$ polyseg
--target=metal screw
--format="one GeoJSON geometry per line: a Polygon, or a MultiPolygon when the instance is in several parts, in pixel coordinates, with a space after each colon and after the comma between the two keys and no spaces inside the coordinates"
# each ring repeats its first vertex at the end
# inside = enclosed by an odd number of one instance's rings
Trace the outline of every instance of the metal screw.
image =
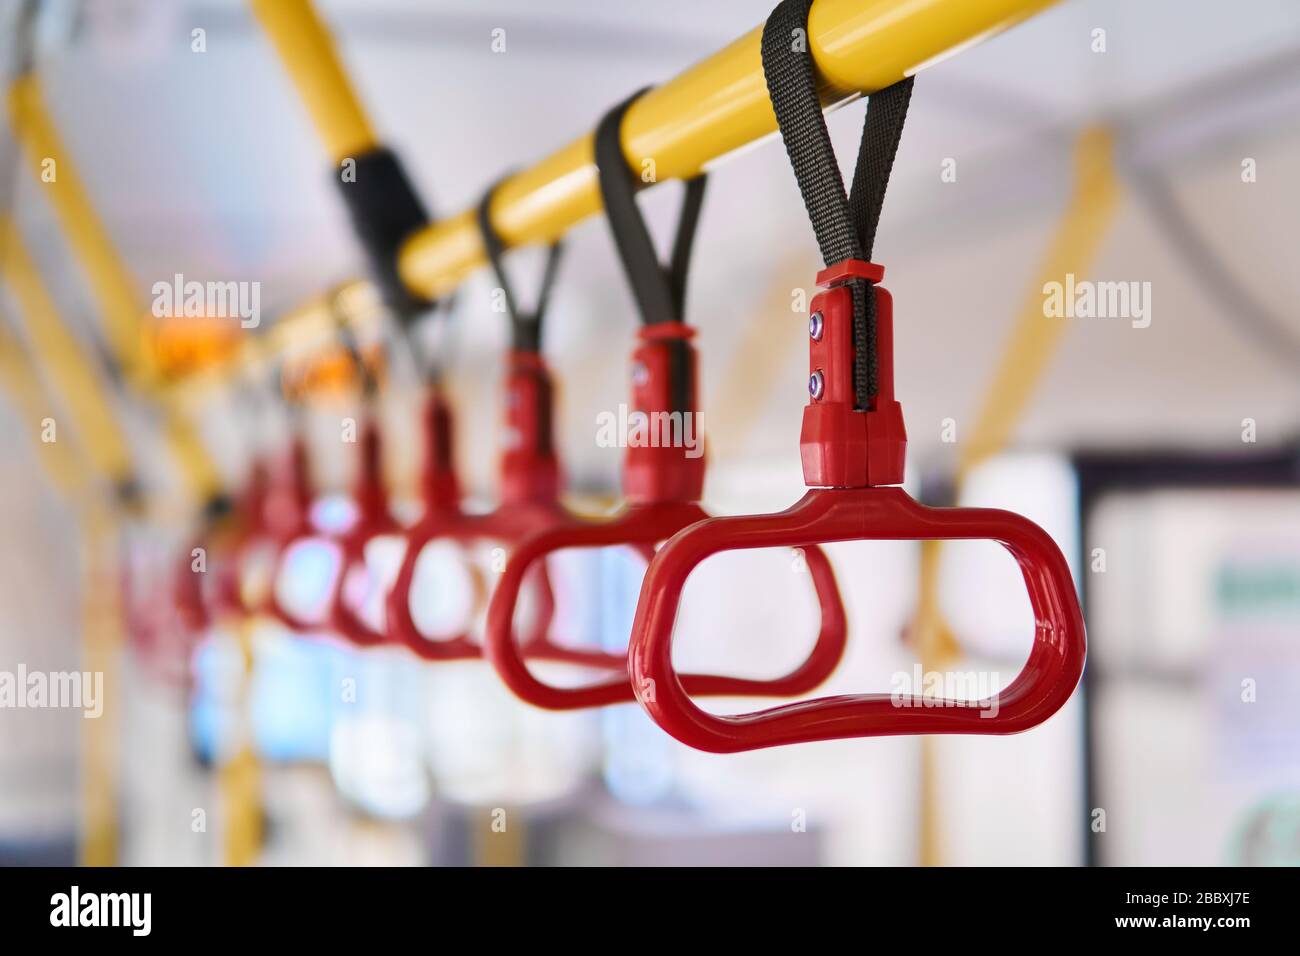
{"type": "Polygon", "coordinates": [[[822,312],[819,310],[812,313],[809,322],[809,334],[814,341],[820,341],[822,337],[824,326],[824,318],[822,312]]]}
{"type": "Polygon", "coordinates": [[[822,396],[824,388],[824,379],[821,370],[816,370],[810,377],[808,385],[808,389],[811,396],[814,400],[819,400],[822,396]]]}

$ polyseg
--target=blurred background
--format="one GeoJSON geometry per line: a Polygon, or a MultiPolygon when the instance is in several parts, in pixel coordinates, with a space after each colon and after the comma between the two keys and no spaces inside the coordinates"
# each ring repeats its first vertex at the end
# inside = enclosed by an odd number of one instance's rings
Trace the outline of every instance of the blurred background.
{"type": "MultiPolygon", "coordinates": [[[[1068,0],[920,72],[875,247],[895,300],[897,389],[909,429],[909,491],[1019,511],[1046,528],[1069,558],[1085,602],[1091,647],[1085,684],[1050,721],[1016,737],[860,738],[719,757],[678,745],[635,705],[559,714],[515,701],[485,662],[424,663],[397,646],[359,649],[316,627],[296,631],[267,616],[192,626],[178,618],[170,579],[196,534],[164,414],[130,390],[104,270],[49,199],[73,167],[116,250],[141,312],[173,276],[257,285],[259,327],[158,341],[156,353],[228,490],[245,486],[252,462],[306,436],[319,527],[347,526],[356,450],[338,431],[357,403],[331,335],[293,339],[292,412],[269,376],[211,372],[245,337],[269,344],[295,311],[366,272],[329,160],[272,46],[244,1],[45,0],[35,6],[0,0],[5,78],[35,77],[68,158],[47,180],[16,134],[27,101],[12,95],[0,149],[3,276],[0,280],[0,673],[103,672],[103,708],[0,707],[0,863],[116,861],[127,864],[910,864],[1167,865],[1300,863],[1300,259],[1300,8],[1288,0],[1068,0]],[[1142,310],[1110,318],[1045,314],[1045,284],[1067,276],[1145,289],[1142,310]],[[121,435],[137,502],[105,507],[104,431],[68,398],[78,380],[121,435]]],[[[398,152],[436,219],[474,206],[490,183],[565,146],[632,91],[667,80],[763,22],[771,0],[607,4],[588,0],[316,0],[377,131],[398,152]]],[[[821,264],[783,148],[772,137],[715,165],[700,224],[686,312],[699,331],[701,407],[710,449],[704,506],[717,515],[781,510],[803,495],[797,440],[806,393],[804,292],[821,264]]],[[[570,232],[543,343],[558,384],[555,426],[568,500],[591,511],[616,505],[623,451],[597,441],[597,415],[625,403],[636,316],[605,223],[596,215],[570,232]]],[[[710,559],[689,582],[679,623],[679,664],[757,677],[783,673],[811,647],[817,608],[796,554],[759,552],[710,559]]],[[[911,541],[831,546],[850,618],[849,648],[824,693],[884,692],[919,665],[920,548],[911,541]]],[[[936,573],[947,670],[1012,680],[1028,654],[1034,622],[1014,560],[995,544],[947,545],[936,573]]],[[[480,269],[458,291],[443,341],[461,479],[473,508],[495,502],[507,323],[491,306],[496,280],[480,269]]],[[[557,618],[579,643],[624,646],[642,566],[618,551],[565,554],[555,574],[557,618]]],[[[385,467],[396,515],[418,516],[418,382],[395,360],[384,374],[385,467]]],[[[319,601],[331,556],[321,547],[287,570],[303,606],[319,601]]],[[[680,186],[648,190],[641,205],[662,241],[673,227],[680,186]]],[[[856,102],[827,117],[844,167],[857,145],[863,106],[856,102]]],[[[382,339],[380,306],[359,295],[360,346],[382,339]]],[[[532,290],[541,260],[534,250],[511,258],[520,289],[532,290]]]]}

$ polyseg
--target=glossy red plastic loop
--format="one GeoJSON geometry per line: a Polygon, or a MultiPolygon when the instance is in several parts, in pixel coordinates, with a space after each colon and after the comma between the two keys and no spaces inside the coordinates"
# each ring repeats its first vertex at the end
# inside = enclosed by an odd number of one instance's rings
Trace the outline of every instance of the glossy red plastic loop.
{"type": "MultiPolygon", "coordinates": [[[[634,695],[624,656],[616,676],[579,687],[562,687],[543,682],[531,672],[511,633],[519,591],[531,569],[549,555],[564,549],[628,546],[651,559],[656,545],[708,516],[696,503],[702,491],[705,460],[701,443],[693,456],[681,443],[629,444],[624,473],[626,505],[617,515],[605,521],[572,521],[524,540],[512,554],[489,605],[485,644],[486,654],[505,683],[520,698],[536,706],[558,710],[577,709],[633,701],[634,695]]],[[[790,696],[808,692],[824,681],[839,663],[846,639],[846,619],[832,568],[821,549],[810,548],[805,558],[821,609],[820,631],[812,653],[798,668],[778,679],[757,680],[711,675],[683,675],[689,694],[726,696],[790,696]]],[[[651,421],[656,413],[695,414],[693,329],[680,323],[658,323],[642,329],[642,343],[633,354],[633,407],[651,421]],[[674,376],[687,375],[685,408],[673,407],[674,376]]]]}
{"type": "Polygon", "coordinates": [[[778,514],[710,519],[688,528],[663,545],[643,580],[629,655],[630,672],[641,703],[660,726],[677,739],[699,749],[714,752],[734,752],[803,742],[849,737],[931,733],[1005,734],[1024,730],[1046,720],[1069,699],[1081,675],[1084,662],[1084,626],[1068,565],[1049,535],[1024,517],[994,509],[935,509],[917,503],[900,488],[812,489],[793,507],[778,514]],[[815,543],[860,540],[990,539],[1001,542],[1020,564],[1035,616],[1034,644],[1022,672],[996,699],[975,702],[926,699],[897,701],[889,694],[847,695],[803,701],[762,711],[731,716],[710,715],[691,702],[688,679],[676,674],[671,661],[672,633],[681,592],[688,574],[704,559],[720,551],[769,547],[810,547],[815,543]]]}

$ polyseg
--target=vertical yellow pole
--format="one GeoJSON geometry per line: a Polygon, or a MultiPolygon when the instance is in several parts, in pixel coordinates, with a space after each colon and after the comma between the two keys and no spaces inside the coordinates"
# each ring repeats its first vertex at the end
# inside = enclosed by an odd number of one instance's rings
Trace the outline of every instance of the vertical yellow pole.
{"type": "MultiPolygon", "coordinates": [[[[1071,198],[1040,264],[968,439],[959,458],[955,483],[957,489],[976,466],[1007,447],[1068,327],[1066,320],[1044,316],[1042,290],[1049,281],[1063,282],[1067,273],[1084,276],[1090,271],[1118,206],[1119,188],[1114,166],[1112,132],[1102,127],[1091,127],[1080,133],[1075,150],[1075,179],[1071,198]]],[[[939,572],[942,541],[922,545],[919,601],[915,624],[923,672],[943,671],[960,656],[960,647],[939,608],[939,572]]],[[[940,774],[936,753],[936,738],[922,737],[920,852],[922,866],[941,865],[943,858],[938,808],[940,774]]]]}
{"type": "Polygon", "coordinates": [[[275,47],[280,60],[292,79],[330,157],[335,163],[370,151],[378,145],[376,136],[352,85],[329,32],[309,0],[250,0],[250,8],[275,47]]]}
{"type": "Polygon", "coordinates": [[[133,388],[160,401],[168,443],[190,491],[198,502],[208,502],[220,489],[220,475],[195,428],[158,380],[156,363],[148,345],[148,331],[142,297],[138,296],[131,276],[97,212],[50,115],[36,75],[28,72],[14,82],[9,91],[9,109],[12,127],[37,181],[43,186],[62,229],[86,275],[102,316],[114,358],[133,388]]]}
{"type": "Polygon", "coordinates": [[[224,860],[227,866],[249,866],[256,863],[263,839],[262,773],[254,744],[252,723],[247,718],[250,713],[255,647],[253,643],[258,619],[252,615],[244,615],[235,624],[242,662],[241,684],[236,705],[238,738],[235,750],[220,767],[218,782],[225,814],[223,822],[223,843],[224,860]]]}
{"type": "Polygon", "coordinates": [[[15,223],[0,214],[0,277],[10,289],[18,305],[17,310],[35,354],[39,356],[75,422],[77,436],[89,454],[97,470],[116,487],[121,487],[132,478],[134,471],[127,439],[112,410],[111,398],[97,371],[84,353],[71,330],[58,312],[15,223]]]}
{"type": "Polygon", "coordinates": [[[79,861],[82,866],[115,866],[119,861],[119,810],[120,758],[118,724],[121,719],[119,667],[122,644],[116,575],[117,530],[112,510],[104,503],[92,502],[83,511],[83,663],[82,670],[102,677],[102,712],[98,718],[86,720],[82,740],[82,767],[81,774],[83,818],[79,861]]]}
{"type": "MultiPolygon", "coordinates": [[[[117,535],[112,500],[103,498],[128,484],[134,473],[127,439],[113,413],[109,395],[55,306],[14,223],[0,215],[0,276],[12,292],[33,350],[57,386],[70,415],[76,440],[87,453],[89,469],[110,485],[106,488],[80,488],[73,500],[80,504],[82,558],[83,672],[103,675],[103,712],[85,723],[81,739],[82,820],[79,853],[82,865],[107,866],[117,862],[119,787],[117,713],[112,707],[121,699],[117,682],[122,637],[115,554],[117,535]]],[[[26,369],[37,389],[41,388],[15,338],[2,345],[12,369],[26,369]]],[[[39,448],[67,448],[67,442],[39,442],[39,448]]],[[[55,417],[52,406],[41,417],[55,417]]],[[[21,371],[9,377],[21,380],[21,371]]]]}
{"type": "Polygon", "coordinates": [[[30,429],[33,446],[36,450],[42,467],[54,485],[70,500],[78,500],[86,493],[89,464],[80,447],[72,441],[43,441],[43,420],[56,417],[55,401],[41,381],[21,344],[5,322],[0,322],[0,379],[23,420],[30,429]]]}
{"type": "Polygon", "coordinates": [[[471,834],[471,862],[474,866],[487,867],[519,867],[525,863],[526,841],[525,824],[521,813],[514,809],[494,808],[483,818],[472,817],[470,822],[471,834]]]}

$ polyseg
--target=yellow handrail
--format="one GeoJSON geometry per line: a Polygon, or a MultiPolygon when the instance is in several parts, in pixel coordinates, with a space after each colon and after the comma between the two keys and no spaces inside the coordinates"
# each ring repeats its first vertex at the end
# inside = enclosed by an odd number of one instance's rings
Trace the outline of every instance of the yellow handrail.
{"type": "MultiPolygon", "coordinates": [[[[811,8],[807,41],[818,72],[823,102],[828,105],[887,86],[954,51],[1004,29],[1054,4],[1058,0],[816,0],[811,8]]],[[[623,126],[623,152],[630,166],[641,175],[645,160],[653,160],[654,181],[693,176],[714,160],[762,138],[776,129],[760,63],[761,26],[640,98],[627,112],[623,126]]],[[[336,162],[376,146],[376,137],[339,60],[334,43],[308,0],[250,0],[251,7],[273,42],[303,98],[329,154],[336,162]]],[[[532,166],[505,179],[494,191],[491,220],[506,246],[552,241],[601,207],[590,132],[532,166]]],[[[474,209],[423,228],[406,242],[399,259],[402,278],[411,290],[433,300],[448,294],[485,261],[474,209]]]]}
{"type": "MultiPolygon", "coordinates": [[[[811,7],[807,43],[817,69],[822,101],[828,105],[890,85],[960,47],[1001,30],[1051,5],[1056,0],[816,0],[811,7]]],[[[627,112],[622,129],[623,154],[630,168],[643,175],[652,161],[654,181],[694,176],[708,164],[775,131],[776,126],[760,62],[761,26],[637,100],[627,112]]],[[[551,241],[602,208],[589,132],[535,165],[504,180],[495,190],[491,210],[492,224],[507,246],[551,241]]],[[[473,209],[418,231],[402,248],[401,275],[411,290],[433,299],[448,293],[485,260],[473,209]]]]}

